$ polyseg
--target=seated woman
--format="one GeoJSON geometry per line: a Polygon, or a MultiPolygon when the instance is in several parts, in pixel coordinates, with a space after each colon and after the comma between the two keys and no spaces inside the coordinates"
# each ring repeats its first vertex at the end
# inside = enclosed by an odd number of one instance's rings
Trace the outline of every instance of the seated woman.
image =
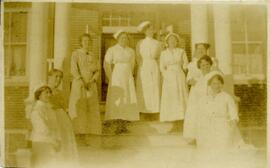
{"type": "Polygon", "coordinates": [[[61,137],[57,120],[57,116],[50,103],[50,99],[52,91],[47,85],[43,84],[39,86],[34,90],[34,96],[35,102],[31,111],[30,118],[32,126],[32,130],[30,138],[32,142],[33,167],[38,168],[53,167],[54,163],[55,164],[57,153],[60,149],[61,145],[61,137]]]}
{"type": "Polygon", "coordinates": [[[255,148],[251,145],[245,144],[242,138],[237,124],[239,120],[238,115],[237,107],[235,101],[232,96],[223,90],[224,81],[222,73],[217,72],[212,72],[208,75],[207,82],[207,94],[201,97],[198,102],[198,106],[200,110],[198,114],[197,124],[197,159],[199,159],[200,167],[204,167],[203,164],[205,164],[209,167],[220,167],[224,168],[231,167],[256,167],[256,156],[256,152],[255,148]]]}
{"type": "Polygon", "coordinates": [[[61,84],[63,76],[63,72],[57,69],[53,69],[49,74],[49,80],[48,84],[52,91],[52,95],[50,101],[53,106],[53,108],[56,112],[57,117],[60,131],[61,139],[61,147],[59,153],[60,159],[66,163],[71,165],[71,163],[76,164],[78,158],[78,154],[76,141],[75,136],[73,129],[72,122],[68,115],[67,110],[66,112],[67,106],[66,99],[65,99],[63,91],[59,89],[59,85],[61,84]]]}
{"type": "Polygon", "coordinates": [[[243,141],[239,135],[239,130],[237,124],[238,120],[239,122],[237,107],[233,97],[224,91],[223,90],[224,80],[222,74],[218,72],[211,72],[207,80],[207,84],[208,86],[206,95],[200,98],[198,108],[199,106],[200,112],[198,115],[197,144],[199,148],[208,149],[228,150],[229,149],[239,148],[239,145],[244,145],[243,141]]]}

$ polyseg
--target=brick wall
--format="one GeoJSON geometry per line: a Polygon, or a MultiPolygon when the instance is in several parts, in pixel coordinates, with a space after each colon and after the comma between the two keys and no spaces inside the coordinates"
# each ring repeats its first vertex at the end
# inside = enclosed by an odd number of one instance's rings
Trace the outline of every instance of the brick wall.
{"type": "Polygon", "coordinates": [[[5,100],[5,140],[6,166],[8,167],[12,167],[16,166],[16,160],[15,153],[18,148],[23,148],[27,147],[27,141],[25,140],[25,136],[22,131],[22,129],[26,129],[28,124],[27,125],[27,121],[25,117],[25,113],[24,100],[28,95],[28,86],[5,86],[5,94],[4,92],[5,100]]]}
{"type": "Polygon", "coordinates": [[[6,86],[5,89],[5,120],[6,120],[5,124],[5,128],[8,129],[13,129],[26,128],[26,123],[24,106],[24,99],[26,99],[28,95],[28,86],[6,86]]]}
{"type": "Polygon", "coordinates": [[[264,84],[255,84],[251,85],[235,85],[235,95],[241,98],[239,105],[240,124],[244,127],[248,127],[252,126],[259,127],[266,127],[266,112],[267,98],[267,94],[266,85],[264,84]]]}

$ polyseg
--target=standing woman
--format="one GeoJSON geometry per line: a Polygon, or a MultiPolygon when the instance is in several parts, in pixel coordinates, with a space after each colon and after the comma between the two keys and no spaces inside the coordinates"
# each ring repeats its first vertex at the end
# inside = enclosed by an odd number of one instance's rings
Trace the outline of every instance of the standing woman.
{"type": "Polygon", "coordinates": [[[163,78],[163,83],[162,88],[160,118],[161,121],[175,121],[184,119],[184,115],[186,108],[188,93],[185,75],[184,71],[187,69],[188,60],[185,52],[183,49],[177,48],[177,44],[181,40],[177,33],[170,33],[166,36],[165,40],[168,47],[167,49],[161,52],[160,63],[160,67],[163,78]]]}
{"type": "Polygon", "coordinates": [[[33,166],[35,168],[41,168],[54,167],[56,163],[57,159],[57,154],[61,147],[61,137],[59,127],[55,110],[52,109],[52,104],[51,106],[50,101],[52,90],[47,85],[43,84],[37,86],[34,92],[34,100],[35,100],[30,116],[32,126],[32,130],[30,138],[32,142],[32,146],[33,166]]]}
{"type": "Polygon", "coordinates": [[[97,87],[97,82],[99,77],[100,71],[99,64],[93,53],[89,51],[90,40],[90,34],[83,34],[80,38],[80,42],[81,48],[77,49],[72,53],[71,62],[71,73],[73,77],[72,86],[70,95],[69,106],[69,114],[73,122],[74,129],[75,133],[82,135],[84,139],[86,134],[101,134],[101,123],[99,105],[99,101],[97,87]]]}
{"type": "Polygon", "coordinates": [[[122,30],[120,30],[114,34],[114,38],[117,40],[117,44],[109,48],[106,53],[104,61],[104,68],[106,75],[109,80],[109,84],[107,96],[106,107],[105,120],[115,122],[117,128],[114,133],[121,133],[127,131],[126,125],[128,121],[134,121],[139,120],[139,113],[137,107],[137,101],[135,88],[133,75],[134,71],[135,58],[135,54],[134,50],[128,47],[128,33],[122,30]]]}
{"type": "Polygon", "coordinates": [[[209,56],[205,55],[206,56],[202,56],[197,62],[197,66],[199,70],[200,68],[201,74],[201,76],[197,79],[195,84],[193,85],[189,94],[185,116],[184,123],[183,136],[191,142],[195,140],[196,140],[197,121],[198,113],[201,111],[198,107],[198,102],[199,98],[206,94],[207,86],[205,79],[207,78],[207,76],[211,70],[211,69],[213,62],[211,58],[209,56]]]}
{"type": "Polygon", "coordinates": [[[193,57],[191,62],[188,64],[188,68],[187,81],[190,86],[191,84],[191,91],[196,82],[199,78],[200,78],[202,74],[201,75],[201,70],[198,68],[197,63],[200,58],[205,55],[208,55],[208,50],[210,47],[211,46],[207,43],[196,43],[195,46],[195,53],[193,57]]]}
{"type": "Polygon", "coordinates": [[[160,109],[159,110],[160,102],[160,76],[159,65],[158,65],[161,48],[161,43],[153,38],[154,33],[153,26],[150,21],[145,21],[138,26],[139,31],[145,33],[145,38],[137,44],[136,53],[136,61],[138,65],[137,82],[137,94],[140,112],[147,113],[159,113],[160,109]]]}

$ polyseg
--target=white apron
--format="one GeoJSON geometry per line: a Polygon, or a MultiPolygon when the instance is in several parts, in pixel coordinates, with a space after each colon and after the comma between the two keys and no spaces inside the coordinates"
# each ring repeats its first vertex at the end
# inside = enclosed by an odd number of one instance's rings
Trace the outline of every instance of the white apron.
{"type": "Polygon", "coordinates": [[[152,39],[147,37],[141,41],[138,45],[137,53],[137,57],[139,57],[140,62],[138,62],[139,66],[138,69],[136,85],[138,100],[138,101],[140,112],[149,113],[157,113],[161,110],[159,109],[160,103],[160,74],[158,62],[159,58],[160,46],[160,42],[154,39],[152,39]]]}
{"type": "Polygon", "coordinates": [[[135,54],[133,50],[128,47],[124,48],[118,44],[108,49],[105,56],[104,65],[106,75],[109,79],[109,83],[107,96],[106,107],[105,120],[110,120],[119,119],[132,121],[139,120],[139,114],[137,106],[137,100],[136,96],[134,80],[133,75],[133,71],[135,60],[135,54]]]}
{"type": "Polygon", "coordinates": [[[177,48],[172,51],[168,49],[161,53],[160,64],[160,68],[163,76],[163,80],[161,100],[160,121],[171,121],[182,120],[184,119],[184,115],[186,108],[188,93],[185,74],[182,69],[187,67],[188,62],[185,51],[179,48],[177,48]]]}
{"type": "Polygon", "coordinates": [[[188,66],[189,70],[187,77],[187,81],[189,79],[195,79],[197,83],[193,86],[191,88],[189,94],[187,103],[187,107],[184,120],[183,135],[185,138],[194,139],[196,138],[197,118],[198,111],[199,111],[198,106],[198,102],[199,98],[203,95],[206,95],[207,91],[207,90],[206,76],[203,76],[203,75],[196,65],[197,65],[197,60],[193,60],[188,66]]]}

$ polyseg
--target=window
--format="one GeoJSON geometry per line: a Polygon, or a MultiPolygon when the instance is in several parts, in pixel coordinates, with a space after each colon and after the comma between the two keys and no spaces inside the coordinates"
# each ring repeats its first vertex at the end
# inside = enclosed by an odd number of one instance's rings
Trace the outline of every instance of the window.
{"type": "Polygon", "coordinates": [[[131,19],[129,13],[121,12],[104,12],[102,21],[103,19],[102,25],[105,26],[130,26],[130,21],[131,19]]]}
{"type": "Polygon", "coordinates": [[[26,65],[26,61],[27,35],[27,11],[14,10],[10,11],[6,10],[4,14],[4,51],[5,75],[6,79],[18,79],[26,78],[26,69],[27,69],[26,65]]]}
{"type": "Polygon", "coordinates": [[[233,72],[235,75],[235,79],[241,80],[245,79],[247,80],[251,79],[264,80],[266,72],[266,12],[265,7],[261,6],[257,6],[249,5],[251,6],[246,6],[240,5],[242,6],[235,6],[232,8],[231,15],[232,44],[233,64],[233,72]]]}

